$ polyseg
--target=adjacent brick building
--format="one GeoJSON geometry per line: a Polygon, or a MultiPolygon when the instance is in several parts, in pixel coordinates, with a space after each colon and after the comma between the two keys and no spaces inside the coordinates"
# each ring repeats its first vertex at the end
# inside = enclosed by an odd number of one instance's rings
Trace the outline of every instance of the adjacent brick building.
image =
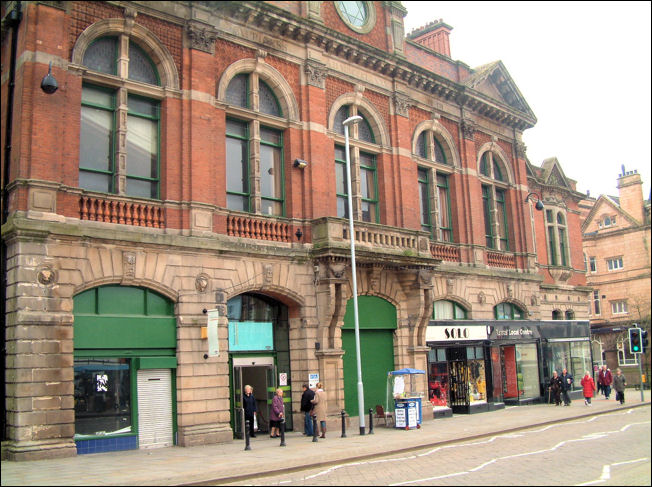
{"type": "Polygon", "coordinates": [[[319,377],[328,395],[330,420],[337,421],[342,408],[357,418],[355,335],[350,248],[347,164],[349,160],[365,405],[386,404],[387,371],[408,366],[429,371],[415,380],[426,420],[434,407],[451,406],[455,412],[473,412],[542,399],[552,369],[566,367],[578,374],[591,364],[578,202],[582,198],[555,159],[536,167],[528,162],[521,136],[537,120],[500,60],[475,69],[450,58],[450,26],[438,20],[405,37],[401,2],[39,2],[3,2],[2,20],[2,226],[6,356],[3,455],[20,460],[120,449],[226,442],[242,431],[240,395],[244,384],[253,384],[263,429],[268,421],[267,405],[276,386],[286,390],[287,428],[301,428],[300,384],[319,377]],[[360,116],[351,127],[349,152],[343,121],[360,116]]]}
{"type": "MultiPolygon", "coordinates": [[[[636,324],[644,329],[650,330],[651,276],[650,199],[644,200],[641,177],[637,171],[626,171],[624,166],[617,180],[618,196],[601,195],[597,198],[586,197],[580,204],[583,213],[582,226],[588,284],[593,288],[589,304],[592,335],[593,355],[596,365],[606,364],[613,372],[618,366],[624,372],[630,385],[639,384],[640,380],[637,358],[629,352],[628,329],[636,324]]],[[[643,368],[649,378],[649,353],[644,356],[643,368]]]]}

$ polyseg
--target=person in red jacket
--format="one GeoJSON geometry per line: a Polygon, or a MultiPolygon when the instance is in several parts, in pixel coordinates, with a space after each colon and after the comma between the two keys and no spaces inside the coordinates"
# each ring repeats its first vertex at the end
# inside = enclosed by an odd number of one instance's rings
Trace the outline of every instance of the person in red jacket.
{"type": "Polygon", "coordinates": [[[611,385],[613,381],[613,377],[611,371],[607,367],[607,365],[603,365],[598,375],[598,383],[601,387],[606,399],[608,400],[610,395],[611,389],[611,385]]]}
{"type": "Polygon", "coordinates": [[[593,396],[596,389],[595,381],[593,379],[590,375],[589,371],[586,371],[584,376],[581,381],[581,384],[583,388],[583,394],[585,398],[585,405],[591,406],[591,400],[593,396]]]}

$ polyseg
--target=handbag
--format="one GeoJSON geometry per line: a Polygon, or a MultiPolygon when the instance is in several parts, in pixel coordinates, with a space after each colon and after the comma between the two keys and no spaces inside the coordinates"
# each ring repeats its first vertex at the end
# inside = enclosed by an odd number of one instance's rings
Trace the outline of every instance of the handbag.
{"type": "Polygon", "coordinates": [[[257,415],[258,414],[254,413],[253,420],[253,428],[254,432],[257,432],[258,430],[257,415]]]}

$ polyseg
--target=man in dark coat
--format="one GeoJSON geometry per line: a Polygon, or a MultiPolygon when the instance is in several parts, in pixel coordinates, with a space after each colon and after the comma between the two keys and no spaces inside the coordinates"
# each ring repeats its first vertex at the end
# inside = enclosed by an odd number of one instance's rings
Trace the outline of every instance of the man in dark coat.
{"type": "Polygon", "coordinates": [[[572,387],[574,380],[572,375],[568,373],[566,368],[564,368],[560,377],[562,382],[561,387],[562,394],[565,406],[571,406],[571,401],[569,393],[572,389],[572,387]]]}
{"type": "Polygon", "coordinates": [[[312,420],[311,413],[313,406],[311,402],[315,395],[314,391],[309,388],[307,384],[303,384],[303,393],[301,399],[301,411],[303,411],[305,416],[304,427],[304,434],[307,436],[313,436],[313,424],[312,420]]]}
{"type": "MultiPolygon", "coordinates": [[[[257,409],[256,400],[253,394],[253,389],[250,385],[246,385],[244,389],[243,400],[243,405],[244,411],[245,421],[249,421],[249,435],[251,438],[255,438],[254,421],[254,417],[256,413],[257,409]]],[[[243,424],[243,431],[245,427],[243,424]]]]}

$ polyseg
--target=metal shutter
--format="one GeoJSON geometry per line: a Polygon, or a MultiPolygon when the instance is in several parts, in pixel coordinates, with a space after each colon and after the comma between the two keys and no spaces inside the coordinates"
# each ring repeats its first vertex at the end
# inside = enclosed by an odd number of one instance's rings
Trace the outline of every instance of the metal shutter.
{"type": "Polygon", "coordinates": [[[173,446],[172,396],[171,385],[171,369],[146,369],[137,371],[138,392],[138,420],[139,446],[142,449],[173,446]]]}

